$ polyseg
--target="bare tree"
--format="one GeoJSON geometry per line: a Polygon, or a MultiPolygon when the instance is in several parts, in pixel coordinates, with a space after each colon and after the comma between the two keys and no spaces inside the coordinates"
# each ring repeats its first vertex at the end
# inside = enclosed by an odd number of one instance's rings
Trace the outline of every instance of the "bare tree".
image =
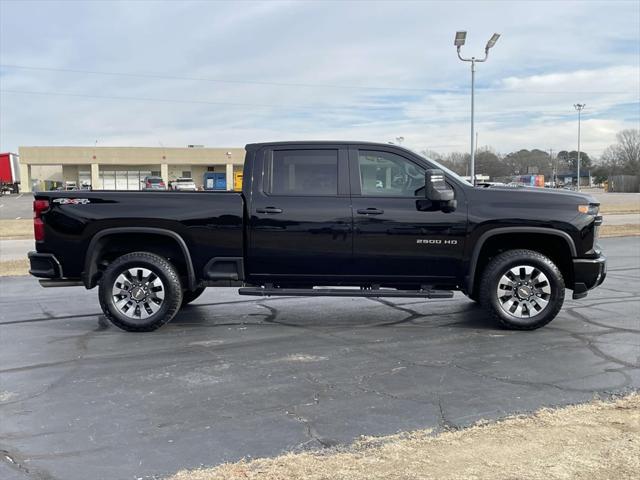
{"type": "Polygon", "coordinates": [[[622,173],[636,175],[640,174],[640,130],[634,129],[621,130],[616,136],[618,142],[609,146],[603,153],[600,160],[601,164],[608,170],[610,175],[622,173]]]}
{"type": "Polygon", "coordinates": [[[640,165],[640,130],[634,129],[626,129],[619,132],[616,136],[618,142],[616,148],[618,159],[621,160],[625,167],[625,169],[631,173],[640,173],[640,169],[638,168],[640,165]]]}

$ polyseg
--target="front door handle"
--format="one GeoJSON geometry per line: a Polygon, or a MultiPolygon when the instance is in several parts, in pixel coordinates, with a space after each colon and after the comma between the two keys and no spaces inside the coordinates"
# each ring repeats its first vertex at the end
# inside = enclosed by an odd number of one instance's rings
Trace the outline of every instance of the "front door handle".
{"type": "Polygon", "coordinates": [[[384,213],[383,209],[374,208],[370,207],[371,208],[362,209],[358,209],[357,212],[358,214],[369,215],[379,215],[384,213]]]}
{"type": "Polygon", "coordinates": [[[256,211],[257,213],[270,214],[278,214],[283,212],[284,211],[280,208],[274,207],[267,207],[263,208],[257,208],[256,211]]]}

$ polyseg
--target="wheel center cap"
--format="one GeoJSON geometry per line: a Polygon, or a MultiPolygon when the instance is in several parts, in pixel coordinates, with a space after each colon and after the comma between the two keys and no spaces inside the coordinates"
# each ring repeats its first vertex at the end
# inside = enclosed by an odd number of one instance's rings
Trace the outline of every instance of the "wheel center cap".
{"type": "Polygon", "coordinates": [[[141,300],[145,297],[145,293],[143,289],[139,287],[137,287],[132,290],[131,295],[132,298],[137,301],[141,300]]]}
{"type": "Polygon", "coordinates": [[[520,286],[517,290],[517,294],[519,298],[524,299],[529,298],[532,294],[533,293],[531,287],[524,285],[520,286]]]}

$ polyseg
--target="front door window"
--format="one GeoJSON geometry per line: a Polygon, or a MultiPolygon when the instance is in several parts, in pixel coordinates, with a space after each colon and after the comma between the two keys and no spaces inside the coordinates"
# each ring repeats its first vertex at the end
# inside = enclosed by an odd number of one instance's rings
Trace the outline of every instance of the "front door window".
{"type": "Polygon", "coordinates": [[[398,155],[392,153],[376,151],[359,151],[358,160],[362,196],[411,197],[422,195],[425,182],[425,170],[412,162],[398,155]]]}

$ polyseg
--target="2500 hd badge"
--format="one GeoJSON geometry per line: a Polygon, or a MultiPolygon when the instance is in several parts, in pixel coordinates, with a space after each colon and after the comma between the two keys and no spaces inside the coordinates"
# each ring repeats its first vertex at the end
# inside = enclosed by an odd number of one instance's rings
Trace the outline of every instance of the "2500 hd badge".
{"type": "Polygon", "coordinates": [[[418,244],[426,244],[441,245],[439,244],[448,245],[457,245],[458,241],[454,239],[444,239],[446,240],[438,239],[417,239],[416,242],[418,244]]]}

